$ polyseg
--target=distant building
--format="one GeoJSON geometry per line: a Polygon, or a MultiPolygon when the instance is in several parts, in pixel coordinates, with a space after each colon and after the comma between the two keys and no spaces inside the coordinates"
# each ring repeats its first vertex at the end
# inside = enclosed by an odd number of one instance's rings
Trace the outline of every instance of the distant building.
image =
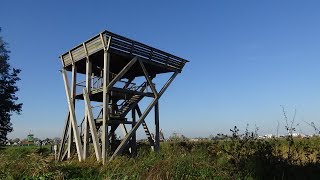
{"type": "Polygon", "coordinates": [[[302,138],[306,137],[306,135],[299,133],[292,133],[292,136],[295,137],[302,137],[302,138]]]}
{"type": "Polygon", "coordinates": [[[197,138],[190,138],[189,141],[193,142],[197,142],[201,139],[197,138]]]}
{"type": "Polygon", "coordinates": [[[273,137],[275,136],[271,134],[267,134],[263,136],[268,139],[273,137]]]}
{"type": "Polygon", "coordinates": [[[34,134],[29,133],[27,136],[27,141],[29,142],[33,142],[34,140],[34,134]]]}

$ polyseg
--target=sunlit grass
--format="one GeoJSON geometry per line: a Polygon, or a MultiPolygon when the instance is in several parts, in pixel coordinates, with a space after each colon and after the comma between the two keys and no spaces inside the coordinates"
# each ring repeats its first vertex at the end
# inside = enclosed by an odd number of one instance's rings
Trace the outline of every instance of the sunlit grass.
{"type": "MultiPolygon", "coordinates": [[[[161,152],[158,154],[151,152],[147,146],[141,146],[137,157],[133,158],[125,156],[120,156],[109,162],[104,165],[97,163],[93,154],[84,162],[78,162],[76,156],[71,161],[57,162],[54,161],[54,156],[50,151],[50,146],[44,147],[40,151],[38,147],[32,146],[18,147],[9,147],[0,149],[0,179],[110,179],[234,179],[236,178],[255,179],[262,176],[269,178],[276,179],[283,177],[305,177],[298,174],[309,172],[314,172],[315,168],[319,170],[319,161],[320,139],[315,137],[309,139],[295,138],[291,153],[292,160],[288,161],[288,152],[289,144],[286,139],[277,139],[259,140],[254,138],[244,141],[240,139],[192,142],[165,142],[161,143],[161,152]]],[[[310,173],[309,178],[318,177],[319,173],[310,173]]]]}

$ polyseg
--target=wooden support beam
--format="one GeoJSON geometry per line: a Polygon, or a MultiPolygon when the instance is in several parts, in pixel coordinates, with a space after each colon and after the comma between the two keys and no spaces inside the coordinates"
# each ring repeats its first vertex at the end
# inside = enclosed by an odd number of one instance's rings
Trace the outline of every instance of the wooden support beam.
{"type": "Polygon", "coordinates": [[[69,113],[68,111],[67,116],[65,122],[65,123],[63,131],[62,138],[60,144],[58,155],[57,160],[60,161],[62,160],[62,154],[63,156],[62,151],[64,150],[65,142],[67,138],[68,131],[69,121],[69,113]]]}
{"type": "MultiPolygon", "coordinates": [[[[72,76],[71,93],[72,91],[71,98],[72,102],[74,107],[75,107],[75,103],[76,89],[77,73],[77,68],[73,60],[72,54],[69,52],[70,57],[72,61],[72,76]]],[[[73,139],[73,133],[71,121],[69,121],[68,136],[68,151],[67,158],[70,159],[71,155],[73,139]]],[[[70,111],[69,112],[70,114],[70,111]]],[[[70,115],[69,116],[70,118],[70,115]]]]}
{"type": "Polygon", "coordinates": [[[137,57],[135,57],[122,69],[110,83],[109,85],[108,83],[107,89],[109,90],[113,87],[115,83],[121,79],[125,74],[134,64],[137,60],[137,57]]]}
{"type": "MultiPolygon", "coordinates": [[[[89,153],[89,142],[88,144],[89,138],[89,134],[88,119],[88,115],[86,110],[85,112],[84,127],[84,131],[83,136],[84,134],[83,143],[84,147],[83,152],[83,158],[85,161],[89,153]]],[[[92,62],[90,61],[86,46],[83,42],[83,47],[85,51],[86,55],[86,89],[89,95],[90,93],[91,95],[91,82],[92,66],[92,62]]]]}
{"type": "MultiPolygon", "coordinates": [[[[142,124],[144,123],[143,127],[146,134],[152,150],[154,150],[155,143],[151,135],[148,127],[146,123],[145,124],[145,120],[142,124]]],[[[139,105],[137,105],[136,108],[137,113],[140,118],[142,115],[142,113],[140,109],[139,105]]]]}
{"type": "Polygon", "coordinates": [[[129,90],[115,87],[112,87],[111,90],[112,91],[118,92],[131,95],[138,95],[150,97],[155,97],[153,93],[144,93],[142,92],[129,90]]]}
{"type": "Polygon", "coordinates": [[[175,72],[169,79],[165,84],[158,94],[159,96],[152,101],[139,119],[136,124],[130,131],[127,135],[122,141],[110,159],[111,160],[115,158],[115,156],[119,155],[123,150],[126,145],[132,136],[133,135],[144,120],[145,118],[149,113],[153,107],[158,101],[159,99],[166,90],[168,87],[178,74],[178,72],[175,72]]]}
{"type": "Polygon", "coordinates": [[[153,92],[155,97],[158,97],[158,93],[153,84],[151,79],[150,78],[150,77],[142,61],[143,60],[139,60],[139,63],[144,73],[144,75],[148,83],[151,88],[152,92],[153,92]]]}
{"type": "MultiPolygon", "coordinates": [[[[132,156],[136,156],[137,154],[137,147],[136,136],[136,132],[134,132],[131,139],[131,152],[132,156]]],[[[135,108],[133,108],[132,111],[132,123],[133,121],[132,125],[132,129],[136,124],[136,115],[135,108]]]]}
{"type": "Polygon", "coordinates": [[[61,158],[61,161],[64,160],[68,152],[68,149],[66,149],[61,158]]]}
{"type": "Polygon", "coordinates": [[[79,161],[82,161],[82,146],[80,138],[80,133],[79,135],[78,128],[75,114],[75,110],[74,105],[72,101],[70,91],[69,84],[66,72],[63,68],[62,73],[64,81],[65,89],[67,98],[68,106],[70,114],[70,119],[72,127],[73,135],[75,136],[75,140],[78,157],[79,161]]]}
{"type": "MultiPolygon", "coordinates": [[[[128,132],[127,133],[127,129],[125,125],[126,124],[120,124],[120,127],[124,137],[126,136],[128,132]]],[[[129,150],[130,154],[132,152],[132,148],[130,146],[129,150]]]]}
{"type": "Polygon", "coordinates": [[[127,134],[127,130],[125,124],[120,124],[120,127],[123,134],[125,137],[127,134]]]}
{"type": "Polygon", "coordinates": [[[106,161],[106,159],[108,155],[109,147],[109,140],[108,127],[107,122],[109,118],[109,106],[110,94],[107,88],[107,86],[109,83],[109,73],[110,59],[110,55],[105,48],[104,55],[104,60],[103,79],[103,114],[102,133],[102,159],[103,165],[106,161]]]}
{"type": "Polygon", "coordinates": [[[96,156],[98,162],[99,161],[101,160],[101,150],[99,145],[99,141],[95,124],[91,107],[91,104],[89,98],[88,93],[86,89],[85,90],[84,88],[83,93],[85,104],[85,108],[87,113],[88,119],[87,117],[89,123],[88,123],[90,127],[93,143],[96,156]]]}
{"type": "Polygon", "coordinates": [[[64,62],[63,56],[60,56],[60,59],[63,67],[65,67],[65,63],[64,62]]]}
{"type": "Polygon", "coordinates": [[[154,109],[155,111],[155,144],[154,149],[156,153],[159,153],[160,149],[160,136],[159,132],[160,134],[159,129],[159,103],[158,101],[155,105],[154,109]]]}

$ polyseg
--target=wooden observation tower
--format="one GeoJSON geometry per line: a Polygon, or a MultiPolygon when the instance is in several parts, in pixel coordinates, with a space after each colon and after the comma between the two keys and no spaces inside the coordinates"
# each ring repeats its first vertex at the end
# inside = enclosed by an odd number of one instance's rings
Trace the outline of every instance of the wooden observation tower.
{"type": "Polygon", "coordinates": [[[83,161],[88,157],[89,151],[89,147],[93,147],[92,151],[94,151],[97,161],[102,161],[111,160],[116,156],[122,153],[130,153],[135,156],[137,150],[136,135],[137,129],[142,126],[153,149],[158,153],[160,144],[159,129],[159,106],[158,102],[160,98],[174,79],[182,70],[184,66],[188,61],[168,53],[113,33],[108,31],[104,31],[60,56],[63,65],[62,72],[68,105],[68,112],[64,127],[61,144],[59,149],[58,160],[69,159],[72,154],[77,154],[79,161],[83,161]],[[155,129],[154,138],[151,134],[145,121],[145,119],[153,108],[154,110],[155,129]],[[155,85],[154,81],[157,76],[165,73],[170,74],[168,80],[159,87],[155,85]],[[151,99],[150,102],[143,111],[139,105],[143,100],[148,98],[151,99]],[[77,121],[76,109],[84,108],[81,121],[77,121]],[[115,136],[115,132],[118,128],[122,129],[123,137],[120,141],[115,136]],[[82,100],[82,106],[76,108],[76,100],[82,100]],[[82,76],[83,80],[79,80],[82,76]]]}

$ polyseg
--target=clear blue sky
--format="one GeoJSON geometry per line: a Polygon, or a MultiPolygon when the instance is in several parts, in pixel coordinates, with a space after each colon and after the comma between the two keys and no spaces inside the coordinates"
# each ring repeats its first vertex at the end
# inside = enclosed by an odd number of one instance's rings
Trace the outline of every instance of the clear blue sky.
{"type": "Polygon", "coordinates": [[[226,133],[236,124],[243,130],[248,122],[253,129],[254,125],[259,126],[261,134],[275,133],[278,120],[281,124],[280,130],[284,133],[284,121],[280,105],[284,105],[288,112],[289,117],[293,117],[293,110],[297,109],[297,121],[300,125],[298,132],[314,133],[303,121],[314,122],[320,126],[320,10],[320,1],[236,1],[197,1],[181,2],[163,1],[159,3],[148,1],[115,1],[108,3],[104,1],[12,1],[1,1],[0,24],[2,28],[1,36],[8,42],[11,52],[11,64],[15,67],[22,69],[19,95],[20,101],[24,103],[22,115],[13,117],[13,131],[9,137],[25,137],[30,130],[39,138],[60,136],[67,110],[67,106],[61,74],[59,72],[61,66],[58,56],[76,45],[106,29],[161,49],[190,60],[181,74],[168,89],[160,102],[161,127],[167,136],[176,131],[189,136],[208,136],[209,134],[226,133]]]}

